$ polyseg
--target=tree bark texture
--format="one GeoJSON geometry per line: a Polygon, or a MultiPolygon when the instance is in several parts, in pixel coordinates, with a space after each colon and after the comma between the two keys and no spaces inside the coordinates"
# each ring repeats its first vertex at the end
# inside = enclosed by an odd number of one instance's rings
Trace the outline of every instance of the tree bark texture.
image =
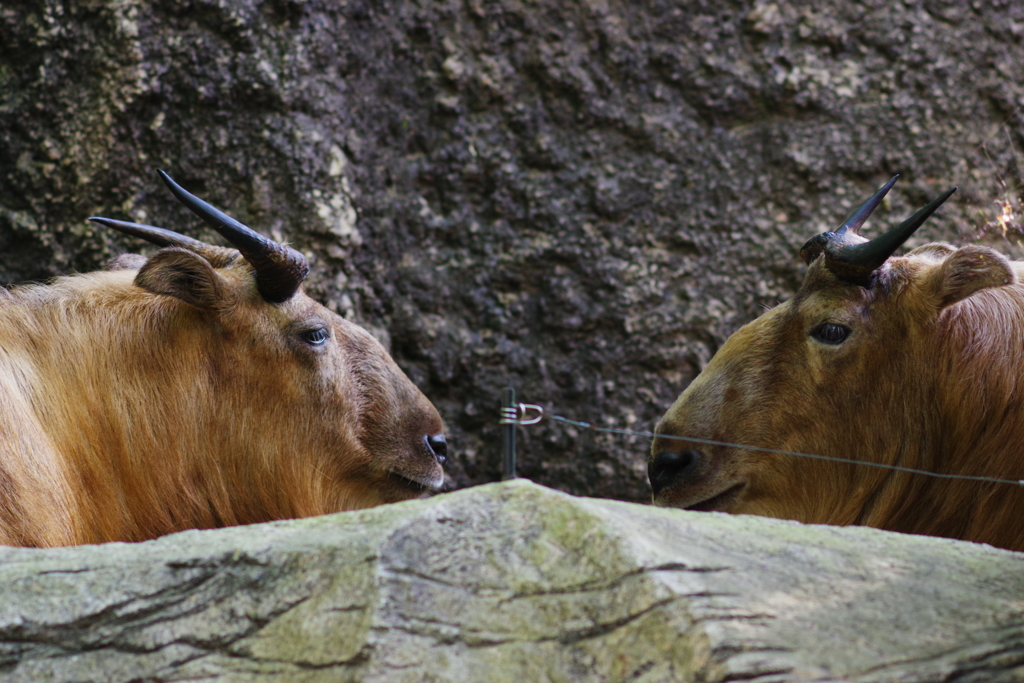
{"type": "MultiPolygon", "coordinates": [[[[796,289],[803,271],[795,253],[807,238],[833,227],[894,172],[903,177],[868,231],[901,219],[951,184],[961,190],[914,240],[1003,240],[1002,227],[1017,235],[1024,76],[1019,60],[1024,13],[1020,3],[929,0],[818,3],[681,0],[446,0],[414,2],[346,0],[4,0],[0,10],[0,278],[12,283],[94,268],[113,254],[141,246],[84,221],[93,214],[157,224],[216,242],[160,185],[155,168],[261,231],[292,242],[314,261],[310,293],[374,331],[443,413],[452,439],[451,487],[499,479],[499,392],[512,383],[522,399],[576,419],[647,430],[732,331],[796,289]]],[[[645,440],[596,435],[545,422],[520,434],[521,474],[565,491],[633,500],[646,500],[645,440]]]]}

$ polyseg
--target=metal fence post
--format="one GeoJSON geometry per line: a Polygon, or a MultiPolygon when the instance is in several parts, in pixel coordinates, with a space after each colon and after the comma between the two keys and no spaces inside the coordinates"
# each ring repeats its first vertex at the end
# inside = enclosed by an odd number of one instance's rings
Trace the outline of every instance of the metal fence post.
{"type": "MultiPolygon", "coordinates": [[[[516,423],[504,424],[502,443],[502,481],[516,478],[516,423]]],[[[515,407],[515,389],[509,386],[503,393],[502,412],[507,414],[510,410],[514,415],[515,407]]]]}

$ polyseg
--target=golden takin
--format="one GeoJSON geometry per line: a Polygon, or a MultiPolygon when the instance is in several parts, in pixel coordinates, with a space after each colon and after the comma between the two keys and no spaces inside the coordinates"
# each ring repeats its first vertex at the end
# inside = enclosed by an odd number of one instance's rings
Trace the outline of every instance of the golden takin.
{"type": "MultiPolygon", "coordinates": [[[[855,233],[895,182],[894,177],[835,231],[814,237],[800,251],[809,271],[795,296],[734,333],[668,411],[655,430],[659,433],[925,470],[941,474],[1016,480],[1024,478],[1024,263],[1011,261],[990,248],[932,243],[898,257],[893,254],[956,188],[946,192],[891,231],[869,241],[855,233]]],[[[994,482],[925,476],[897,470],[810,459],[737,447],[655,438],[647,465],[656,504],[696,510],[719,510],[838,525],[857,524],[910,533],[944,536],[1024,550],[1024,486],[994,482]]]]}
{"type": "Polygon", "coordinates": [[[161,246],[150,258],[129,254],[115,259],[108,270],[58,278],[50,284],[22,286],[0,292],[0,544],[46,546],[148,539],[179,530],[227,526],[322,514],[411,498],[442,484],[446,444],[439,414],[369,333],[310,299],[300,288],[309,268],[301,253],[266,238],[189,193],[160,172],[173,194],[235,247],[212,246],[165,229],[103,218],[91,219],[161,246]]]}

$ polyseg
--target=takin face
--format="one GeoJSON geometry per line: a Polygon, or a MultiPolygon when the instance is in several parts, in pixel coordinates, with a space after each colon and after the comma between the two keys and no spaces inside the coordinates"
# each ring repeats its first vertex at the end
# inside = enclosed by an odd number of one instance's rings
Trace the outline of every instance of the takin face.
{"type": "MultiPolygon", "coordinates": [[[[1024,440],[1024,287],[1020,283],[1024,267],[985,247],[930,244],[897,258],[890,256],[954,190],[950,190],[890,232],[870,242],[854,234],[895,181],[895,177],[833,233],[816,236],[800,252],[810,268],[797,295],[735,332],[662,418],[656,433],[920,469],[935,472],[1016,480],[1024,476],[1021,447],[1024,440]]],[[[824,461],[734,447],[655,438],[648,466],[655,504],[695,510],[756,514],[813,523],[853,524],[987,542],[1012,549],[1024,549],[1024,491],[1006,484],[934,478],[876,467],[824,461]]]]}
{"type": "Polygon", "coordinates": [[[182,189],[160,172],[174,194],[237,248],[214,247],[161,228],[101,218],[91,219],[164,247],[148,259],[133,254],[116,258],[108,270],[62,278],[49,285],[18,287],[0,300],[0,402],[6,419],[0,426],[0,544],[44,546],[147,539],[182,529],[217,527],[336,512],[417,497],[442,485],[446,445],[440,415],[370,334],[311,300],[299,288],[309,268],[303,255],[258,234],[182,189]]]}

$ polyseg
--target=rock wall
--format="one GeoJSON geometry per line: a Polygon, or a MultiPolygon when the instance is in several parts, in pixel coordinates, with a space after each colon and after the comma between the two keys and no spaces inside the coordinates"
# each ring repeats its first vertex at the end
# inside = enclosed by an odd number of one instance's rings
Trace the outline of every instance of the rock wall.
{"type": "Polygon", "coordinates": [[[0,678],[6,681],[289,681],[475,682],[482,681],[855,681],[859,682],[1012,681],[1024,676],[1024,555],[968,543],[855,528],[816,527],[762,518],[668,510],[613,501],[576,498],[519,480],[366,511],[247,527],[181,533],[150,542],[42,550],[0,549],[0,678]]]}
{"type": "MultiPolygon", "coordinates": [[[[84,222],[93,213],[153,223],[215,240],[170,198],[154,175],[157,167],[255,227],[290,240],[313,258],[312,294],[373,329],[445,416],[452,436],[451,487],[498,478],[496,410],[501,389],[511,382],[521,397],[577,419],[647,429],[736,327],[795,290],[802,273],[795,252],[808,237],[833,226],[892,173],[903,177],[874,226],[901,218],[951,183],[962,189],[919,238],[962,241],[1001,224],[1017,229],[1024,75],[1019,66],[1024,9],[1019,3],[928,0],[815,3],[682,0],[446,0],[417,2],[346,0],[11,0],[0,8],[0,279],[10,283],[95,267],[110,254],[140,246],[84,222]]],[[[521,434],[522,474],[569,492],[646,500],[645,440],[588,435],[545,423],[521,434]]]]}

